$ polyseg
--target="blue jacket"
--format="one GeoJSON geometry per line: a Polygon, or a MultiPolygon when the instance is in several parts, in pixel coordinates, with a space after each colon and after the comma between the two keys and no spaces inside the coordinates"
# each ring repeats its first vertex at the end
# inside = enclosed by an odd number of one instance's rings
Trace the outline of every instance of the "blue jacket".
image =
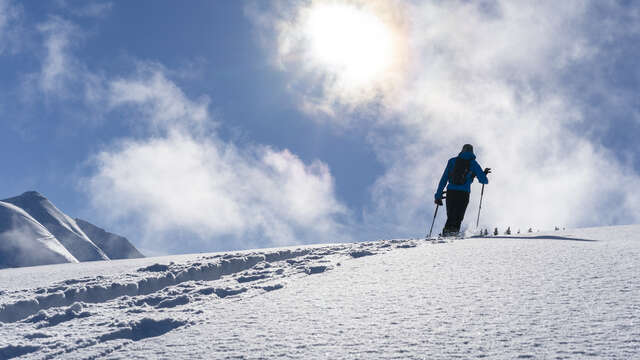
{"type": "MultiPolygon", "coordinates": [[[[459,185],[449,183],[447,187],[448,190],[456,190],[470,192],[470,187],[476,176],[481,184],[488,184],[488,179],[481,167],[475,160],[475,155],[471,152],[461,152],[458,156],[464,159],[471,159],[470,168],[471,172],[467,176],[467,180],[465,184],[459,185]]],[[[454,166],[457,156],[449,160],[442,176],[436,193],[435,194],[435,199],[439,199],[442,198],[444,189],[448,182],[450,172],[453,171],[454,166]]]]}

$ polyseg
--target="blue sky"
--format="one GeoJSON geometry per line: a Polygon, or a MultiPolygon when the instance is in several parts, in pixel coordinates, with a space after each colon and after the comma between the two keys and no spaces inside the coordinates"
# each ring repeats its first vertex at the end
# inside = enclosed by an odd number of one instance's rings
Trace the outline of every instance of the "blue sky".
{"type": "MultiPolygon", "coordinates": [[[[480,164],[496,169],[486,195],[482,221],[485,226],[551,228],[640,222],[640,198],[634,189],[640,182],[640,160],[634,141],[640,133],[638,49],[640,10],[631,2],[557,2],[457,1],[193,1],[183,4],[166,1],[73,1],[23,2],[0,0],[0,159],[4,170],[0,182],[0,197],[10,197],[31,189],[40,191],[69,215],[80,217],[130,238],[137,246],[157,254],[422,235],[433,210],[432,196],[445,163],[466,142],[474,143],[480,164]]],[[[475,184],[466,224],[471,228],[480,189],[475,184]]]]}
{"type": "MultiPolygon", "coordinates": [[[[342,177],[340,189],[343,199],[360,206],[365,199],[365,189],[381,170],[371,151],[356,134],[337,135],[325,127],[310,121],[301,121],[301,114],[286,92],[285,77],[263,61],[269,55],[257,45],[252,25],[244,14],[243,5],[234,1],[212,2],[194,2],[184,9],[169,2],[148,2],[110,4],[98,19],[78,18],[53,2],[22,3],[24,27],[48,21],[51,16],[68,16],[84,34],[72,50],[91,70],[117,75],[130,73],[138,61],[151,61],[177,72],[184,72],[185,79],[178,77],[184,91],[196,97],[205,94],[211,98],[211,109],[222,119],[220,133],[222,137],[236,141],[266,143],[290,149],[308,162],[323,156],[324,161],[336,162],[331,171],[349,171],[348,162],[366,163],[365,173],[342,177]]],[[[57,155],[46,162],[56,178],[77,170],[77,165],[110,140],[130,133],[131,129],[115,116],[79,129],[77,123],[67,120],[64,111],[74,111],[72,103],[48,103],[44,98],[37,112],[29,106],[18,106],[13,113],[24,121],[16,127],[28,133],[19,138],[7,131],[2,143],[12,141],[16,148],[56,148],[57,155]]],[[[9,189],[3,189],[6,194],[21,192],[30,173],[37,183],[29,184],[54,199],[57,194],[67,194],[56,199],[60,206],[75,214],[77,205],[86,200],[78,198],[76,190],[58,180],[47,182],[40,173],[43,163],[37,150],[26,154],[27,158],[11,156],[8,160],[13,169],[23,168],[24,175],[14,179],[16,184],[9,189]]],[[[8,78],[13,86],[2,89],[8,98],[21,96],[16,93],[25,74],[37,71],[40,66],[36,58],[42,55],[42,49],[3,55],[3,79],[8,78]],[[23,61],[30,62],[29,66],[21,66],[23,61]]],[[[26,34],[37,39],[39,34],[26,34]]],[[[10,108],[11,101],[7,101],[6,108],[10,108]]],[[[80,3],[69,3],[73,7],[80,3]]],[[[81,117],[92,117],[85,113],[81,117]]]]}

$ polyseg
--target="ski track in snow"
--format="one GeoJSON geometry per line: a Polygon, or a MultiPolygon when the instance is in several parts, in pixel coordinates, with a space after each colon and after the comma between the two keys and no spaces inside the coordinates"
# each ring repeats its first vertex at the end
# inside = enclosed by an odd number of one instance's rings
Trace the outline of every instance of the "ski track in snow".
{"type": "Polygon", "coordinates": [[[388,251],[394,248],[415,246],[415,241],[396,239],[377,242],[315,246],[260,251],[207,255],[193,255],[194,259],[180,262],[156,263],[126,273],[107,276],[101,275],[67,279],[44,287],[3,291],[0,298],[0,359],[9,359],[22,356],[41,359],[70,358],[99,358],[110,354],[126,345],[143,339],[160,336],[178,328],[192,326],[207,319],[196,304],[214,301],[235,301],[284,288],[287,284],[301,277],[323,273],[337,266],[343,261],[388,251]]]}
{"type": "Polygon", "coordinates": [[[7,271],[30,280],[24,287],[0,275],[0,283],[10,285],[0,291],[0,359],[59,359],[231,358],[256,359],[272,358],[497,359],[635,359],[640,359],[640,277],[640,226],[580,230],[568,235],[560,232],[496,238],[456,240],[446,244],[414,239],[401,239],[349,244],[334,244],[122,261],[118,263],[67,264],[30,269],[56,281],[34,280],[21,269],[7,271]],[[82,276],[72,277],[67,270],[74,266],[82,276]]]}

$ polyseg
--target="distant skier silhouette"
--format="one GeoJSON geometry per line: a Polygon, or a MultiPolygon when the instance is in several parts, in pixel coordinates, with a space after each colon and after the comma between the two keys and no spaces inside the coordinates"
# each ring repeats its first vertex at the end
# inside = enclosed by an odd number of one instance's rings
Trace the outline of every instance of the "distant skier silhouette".
{"type": "Polygon", "coordinates": [[[435,197],[435,203],[439,205],[443,205],[442,199],[445,186],[447,186],[446,208],[447,212],[447,220],[444,228],[442,232],[442,236],[454,236],[458,234],[469,202],[470,192],[470,186],[476,176],[481,184],[488,184],[488,179],[486,175],[490,173],[489,167],[483,171],[481,167],[476,161],[476,157],[473,152],[473,146],[469,144],[465,144],[458,156],[450,159],[449,160],[441,178],[435,197]]]}

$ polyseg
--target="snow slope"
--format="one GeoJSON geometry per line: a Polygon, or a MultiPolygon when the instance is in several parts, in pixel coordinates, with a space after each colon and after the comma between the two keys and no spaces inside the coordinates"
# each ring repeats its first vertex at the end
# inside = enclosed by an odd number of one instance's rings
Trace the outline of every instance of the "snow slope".
{"type": "Polygon", "coordinates": [[[97,358],[130,359],[157,358],[385,358],[418,359],[489,358],[493,359],[544,358],[572,359],[605,358],[631,359],[640,357],[640,266],[640,225],[481,239],[468,239],[439,244],[418,240],[389,240],[352,244],[335,244],[237,252],[60,265],[0,270],[0,358],[97,358]]]}
{"type": "Polygon", "coordinates": [[[46,198],[37,192],[33,191],[28,191],[19,196],[3,200],[2,201],[10,203],[22,208],[54,235],[57,240],[79,261],[109,260],[107,255],[89,239],[72,218],[63,213],[57,208],[46,198]]]}
{"type": "Polygon", "coordinates": [[[144,257],[129,241],[127,238],[108,232],[84,220],[76,218],[75,221],[82,231],[112,260],[119,259],[127,259],[140,258],[144,257]]]}
{"type": "Polygon", "coordinates": [[[12,204],[0,201],[0,268],[9,267],[42,265],[47,264],[70,263],[76,263],[79,261],[65,249],[51,233],[22,209],[12,204]]]}

